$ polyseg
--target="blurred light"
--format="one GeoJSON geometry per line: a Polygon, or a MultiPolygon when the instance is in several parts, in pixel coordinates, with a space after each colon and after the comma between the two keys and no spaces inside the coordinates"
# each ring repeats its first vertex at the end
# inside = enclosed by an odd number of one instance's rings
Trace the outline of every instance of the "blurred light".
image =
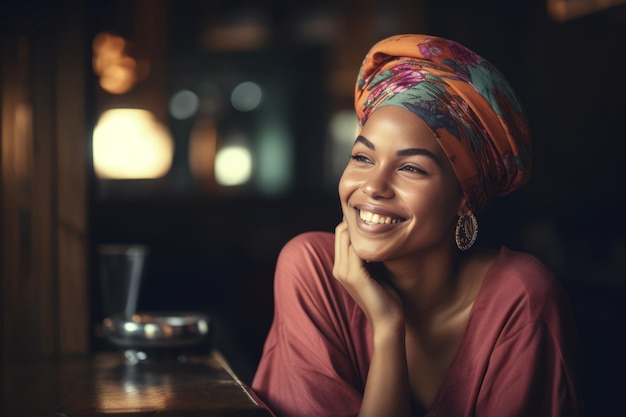
{"type": "Polygon", "coordinates": [[[135,61],[131,58],[126,57],[115,63],[110,65],[101,73],[100,72],[99,84],[102,89],[112,94],[122,94],[128,92],[136,84],[135,70],[135,61]]]}
{"type": "Polygon", "coordinates": [[[231,103],[234,108],[242,112],[246,112],[254,110],[261,103],[262,97],[262,91],[259,85],[253,82],[248,81],[241,83],[234,88],[231,94],[231,103]]]}
{"type": "Polygon", "coordinates": [[[329,44],[337,41],[341,36],[341,26],[333,10],[327,9],[321,9],[316,11],[308,10],[299,17],[293,20],[291,24],[294,34],[301,42],[306,41],[320,42],[329,44]]]}
{"type": "Polygon", "coordinates": [[[241,13],[237,16],[227,18],[226,21],[215,25],[208,26],[201,35],[201,41],[203,46],[207,49],[217,51],[247,50],[258,49],[267,44],[270,37],[270,31],[263,15],[262,10],[253,9],[246,12],[241,13]]]}
{"type": "Polygon", "coordinates": [[[139,325],[136,323],[126,321],[123,325],[125,331],[131,333],[136,331],[139,329],[139,325]]]}
{"type": "Polygon", "coordinates": [[[331,118],[330,125],[330,129],[333,141],[342,144],[347,144],[352,146],[358,132],[358,123],[355,112],[352,110],[342,110],[335,113],[331,118]]]}
{"type": "Polygon", "coordinates": [[[95,74],[99,76],[99,84],[102,89],[112,94],[122,94],[128,92],[138,81],[146,78],[149,73],[149,64],[145,61],[137,61],[126,53],[127,45],[127,41],[120,36],[107,33],[100,33],[94,39],[92,45],[93,53],[92,64],[95,74]]]}
{"type": "Polygon", "coordinates": [[[200,334],[204,334],[208,333],[209,328],[208,323],[206,320],[199,320],[197,324],[198,325],[198,329],[200,333],[200,334]]]}
{"type": "MultiPolygon", "coordinates": [[[[154,323],[146,323],[144,327],[144,332],[147,338],[150,339],[158,337],[160,333],[160,329],[158,325],[154,323]]],[[[138,359],[142,360],[141,358],[138,359]]]]}
{"type": "Polygon", "coordinates": [[[293,152],[289,135],[282,124],[278,123],[273,123],[264,126],[260,126],[259,133],[257,154],[258,160],[258,182],[260,192],[267,195],[278,195],[286,190],[290,185],[292,177],[292,166],[293,152]]]}
{"type": "Polygon", "coordinates": [[[354,110],[342,110],[337,112],[331,117],[329,129],[331,134],[330,155],[332,178],[330,178],[330,183],[335,184],[343,172],[358,132],[358,122],[354,110]]]}
{"type": "Polygon", "coordinates": [[[256,49],[260,48],[267,43],[268,35],[267,30],[263,27],[251,24],[249,25],[242,25],[234,27],[218,27],[210,29],[206,34],[204,42],[207,49],[220,51],[227,50],[243,50],[256,49]]]}
{"type": "Polygon", "coordinates": [[[225,186],[234,186],[244,184],[250,179],[252,171],[252,159],[250,150],[247,147],[239,145],[235,145],[221,148],[216,155],[215,166],[215,177],[218,184],[225,186]]]}
{"type": "Polygon", "coordinates": [[[164,336],[169,339],[175,333],[174,329],[171,325],[167,324],[161,324],[161,330],[164,336]]]}
{"type": "Polygon", "coordinates": [[[199,107],[199,98],[194,92],[185,89],[174,94],[170,100],[169,105],[169,110],[172,117],[179,120],[190,118],[196,113],[199,107]]]}
{"type": "Polygon", "coordinates": [[[622,4],[626,3],[626,0],[547,0],[547,6],[548,14],[555,20],[561,22],[577,18],[622,4]]]}
{"type": "Polygon", "coordinates": [[[217,149],[218,132],[214,122],[210,120],[203,119],[196,122],[191,131],[189,145],[189,153],[188,157],[192,174],[197,178],[210,181],[214,179],[214,165],[217,149]]]}
{"type": "Polygon", "coordinates": [[[32,170],[32,166],[33,122],[33,112],[31,106],[26,103],[18,103],[15,109],[12,133],[13,139],[18,146],[10,146],[3,150],[7,150],[11,153],[10,159],[13,163],[14,173],[19,184],[29,184],[32,170]]]}
{"type": "Polygon", "coordinates": [[[121,36],[114,35],[107,33],[101,33],[95,37],[92,44],[93,54],[93,61],[92,63],[95,74],[101,74],[110,65],[119,60],[126,53],[124,53],[126,42],[121,36]]]}
{"type": "Polygon", "coordinates": [[[163,124],[159,123],[151,112],[139,109],[112,109],[104,112],[99,119],[93,132],[93,161],[96,174],[99,178],[124,179],[155,178],[164,176],[170,169],[172,162],[174,147],[173,141],[167,129],[163,124]]]}

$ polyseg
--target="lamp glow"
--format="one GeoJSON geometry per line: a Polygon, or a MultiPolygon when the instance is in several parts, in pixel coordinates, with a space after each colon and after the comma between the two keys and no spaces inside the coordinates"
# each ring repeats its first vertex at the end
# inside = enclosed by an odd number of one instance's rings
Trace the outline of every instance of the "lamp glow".
{"type": "Polygon", "coordinates": [[[252,171],[252,158],[249,149],[243,146],[230,146],[222,149],[217,153],[215,163],[215,178],[218,184],[226,186],[234,186],[244,184],[250,179],[252,171]]]}
{"type": "Polygon", "coordinates": [[[174,147],[173,141],[167,128],[155,118],[151,112],[139,109],[114,109],[103,112],[93,132],[93,163],[96,174],[99,178],[118,179],[146,179],[163,177],[169,170],[172,163],[174,147]]]}

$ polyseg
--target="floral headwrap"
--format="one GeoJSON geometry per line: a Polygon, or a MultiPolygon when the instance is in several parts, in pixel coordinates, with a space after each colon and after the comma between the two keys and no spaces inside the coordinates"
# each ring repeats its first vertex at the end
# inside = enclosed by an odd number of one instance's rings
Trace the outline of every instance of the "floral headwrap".
{"type": "Polygon", "coordinates": [[[382,106],[393,105],[405,108],[417,115],[430,127],[448,157],[471,210],[476,212],[485,206],[493,197],[510,193],[528,180],[531,166],[531,142],[526,117],[516,95],[501,73],[490,63],[465,47],[453,41],[426,35],[397,35],[381,41],[373,46],[365,58],[360,69],[355,90],[355,108],[361,129],[373,111],[382,106]]]}

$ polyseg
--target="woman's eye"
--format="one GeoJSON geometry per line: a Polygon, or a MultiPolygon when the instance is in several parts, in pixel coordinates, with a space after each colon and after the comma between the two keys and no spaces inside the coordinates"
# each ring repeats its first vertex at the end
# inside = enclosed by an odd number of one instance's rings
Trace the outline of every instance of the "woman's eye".
{"type": "Polygon", "coordinates": [[[419,174],[423,174],[421,175],[428,174],[424,170],[415,166],[411,165],[405,165],[400,168],[401,170],[409,172],[419,174]]]}
{"type": "Polygon", "coordinates": [[[363,155],[359,154],[353,154],[352,156],[351,154],[351,159],[358,162],[369,163],[371,163],[371,160],[367,157],[363,155]]]}

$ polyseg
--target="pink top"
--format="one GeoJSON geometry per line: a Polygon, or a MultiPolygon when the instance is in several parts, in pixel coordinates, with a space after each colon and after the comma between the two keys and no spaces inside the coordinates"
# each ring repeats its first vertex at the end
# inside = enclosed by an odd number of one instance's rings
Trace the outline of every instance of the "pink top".
{"type": "MultiPolygon", "coordinates": [[[[531,255],[502,248],[497,261],[487,272],[473,307],[460,345],[434,401],[426,411],[415,403],[414,414],[432,417],[580,416],[581,409],[574,381],[574,363],[575,332],[567,298],[558,281],[544,265],[531,255]]],[[[295,237],[283,249],[278,259],[275,278],[275,315],[252,386],[257,395],[280,417],[305,417],[354,416],[358,414],[372,352],[371,332],[366,318],[360,309],[332,275],[334,251],[334,235],[324,232],[310,232],[295,237]]]]}

